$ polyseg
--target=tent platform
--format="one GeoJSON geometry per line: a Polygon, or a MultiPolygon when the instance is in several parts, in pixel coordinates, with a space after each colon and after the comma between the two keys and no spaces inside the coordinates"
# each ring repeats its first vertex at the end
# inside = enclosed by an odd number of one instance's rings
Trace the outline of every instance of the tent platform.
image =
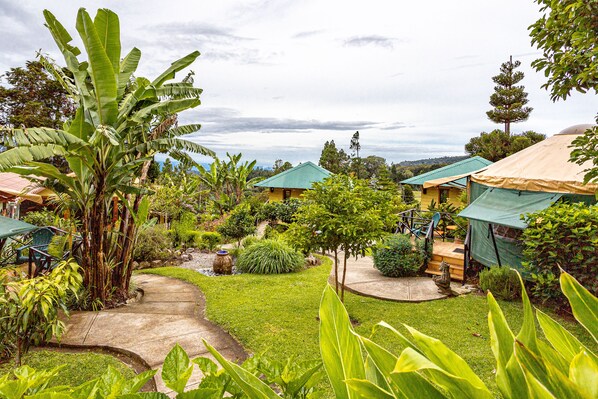
{"type": "Polygon", "coordinates": [[[455,280],[462,281],[464,280],[464,245],[451,242],[438,241],[434,241],[432,257],[427,266],[426,273],[436,275],[441,275],[440,264],[444,261],[450,265],[450,270],[451,278],[455,280]]]}

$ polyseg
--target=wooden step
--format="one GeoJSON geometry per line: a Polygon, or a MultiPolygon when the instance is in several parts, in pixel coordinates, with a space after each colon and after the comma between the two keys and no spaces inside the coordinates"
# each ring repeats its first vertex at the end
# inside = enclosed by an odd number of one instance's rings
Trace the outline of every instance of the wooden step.
{"type": "MultiPolygon", "coordinates": [[[[451,278],[462,281],[464,277],[463,269],[463,265],[455,265],[448,262],[450,266],[450,270],[451,278]]],[[[432,260],[428,262],[428,265],[426,272],[427,274],[441,275],[440,267],[441,261],[436,261],[432,260]]]]}

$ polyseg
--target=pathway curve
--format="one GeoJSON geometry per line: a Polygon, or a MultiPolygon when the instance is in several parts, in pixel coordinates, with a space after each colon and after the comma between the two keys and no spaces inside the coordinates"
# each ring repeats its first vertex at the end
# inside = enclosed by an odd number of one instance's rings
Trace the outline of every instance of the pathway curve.
{"type": "MultiPolygon", "coordinates": [[[[345,279],[345,288],[349,291],[361,295],[380,299],[405,302],[419,302],[428,301],[446,298],[446,295],[439,293],[436,285],[431,277],[415,277],[395,278],[383,276],[374,266],[372,257],[366,256],[353,257],[347,260],[347,273],[345,279]]],[[[454,291],[463,294],[473,291],[476,288],[468,285],[462,286],[460,283],[452,282],[451,287],[454,291]]],[[[339,256],[339,284],[342,280],[342,252],[339,256]]],[[[334,285],[334,267],[331,272],[330,281],[334,285]]]]}
{"type": "MultiPolygon", "coordinates": [[[[61,340],[62,344],[78,346],[107,347],[134,353],[142,359],[153,369],[158,369],[155,379],[158,391],[173,395],[172,391],[165,386],[161,378],[161,367],[167,354],[176,343],[182,346],[191,358],[202,356],[211,358],[201,341],[203,337],[226,358],[233,361],[247,358],[243,348],[227,332],[204,318],[205,300],[200,290],[195,286],[176,279],[153,275],[138,275],[133,277],[135,284],[145,292],[141,300],[122,307],[96,312],[72,312],[68,322],[66,331],[61,340]]],[[[196,366],[187,386],[189,390],[195,388],[201,379],[201,374],[196,366]]]]}

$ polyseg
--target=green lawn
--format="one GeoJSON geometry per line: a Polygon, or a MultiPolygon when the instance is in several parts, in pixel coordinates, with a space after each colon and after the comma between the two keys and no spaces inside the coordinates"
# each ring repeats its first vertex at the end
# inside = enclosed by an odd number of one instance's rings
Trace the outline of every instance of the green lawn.
{"type": "MultiPolygon", "coordinates": [[[[166,268],[146,270],[143,272],[178,278],[197,285],[207,296],[207,317],[231,333],[249,352],[258,353],[265,351],[273,358],[284,359],[293,355],[306,359],[319,358],[318,337],[318,308],[322,292],[327,280],[331,265],[327,257],[323,265],[297,273],[284,275],[239,275],[227,277],[208,277],[194,271],[180,268],[166,268]]],[[[491,352],[487,319],[488,308],[484,296],[473,294],[456,298],[415,304],[384,301],[359,296],[347,293],[345,302],[350,315],[359,322],[355,330],[368,336],[374,324],[383,320],[398,328],[404,323],[441,340],[465,359],[489,386],[494,390],[494,359],[491,352]]],[[[522,309],[520,303],[500,302],[507,319],[517,329],[522,323],[522,309]]],[[[390,348],[395,353],[400,353],[401,346],[388,334],[378,332],[374,340],[390,348]]],[[[581,326],[571,322],[565,322],[572,332],[591,348],[595,345],[581,326]]]]}
{"type": "MultiPolygon", "coordinates": [[[[58,366],[63,366],[58,375],[48,386],[54,386],[65,385],[76,386],[98,377],[105,372],[108,366],[112,366],[129,378],[133,377],[136,373],[128,366],[116,358],[109,355],[90,352],[68,353],[58,351],[46,350],[32,350],[24,356],[22,364],[33,368],[37,370],[47,370],[52,369],[58,366]]],[[[0,364],[0,375],[6,374],[14,367],[14,363],[12,362],[0,364]]]]}

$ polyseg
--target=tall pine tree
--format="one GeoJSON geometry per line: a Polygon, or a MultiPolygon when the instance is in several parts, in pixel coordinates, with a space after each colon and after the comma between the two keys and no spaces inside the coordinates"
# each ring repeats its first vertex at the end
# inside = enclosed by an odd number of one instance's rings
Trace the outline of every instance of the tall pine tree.
{"type": "Polygon", "coordinates": [[[492,79],[496,84],[494,91],[490,98],[490,104],[495,108],[487,112],[488,118],[497,123],[504,123],[505,127],[505,133],[510,136],[510,124],[527,120],[533,108],[524,106],[528,103],[527,94],[523,85],[517,85],[524,77],[524,72],[514,70],[521,65],[520,61],[513,61],[511,56],[509,61],[502,64],[500,70],[500,74],[493,77],[492,79]]]}

